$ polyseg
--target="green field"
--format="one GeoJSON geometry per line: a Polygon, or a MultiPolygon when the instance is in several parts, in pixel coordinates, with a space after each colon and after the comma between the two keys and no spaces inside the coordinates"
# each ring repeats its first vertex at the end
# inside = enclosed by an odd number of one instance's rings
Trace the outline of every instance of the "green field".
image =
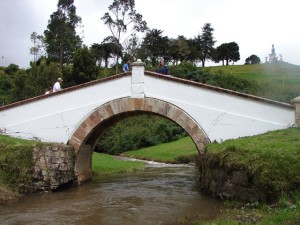
{"type": "Polygon", "coordinates": [[[278,101],[283,102],[290,103],[291,100],[300,95],[300,66],[290,64],[282,62],[275,64],[268,64],[246,65],[223,66],[211,67],[207,68],[208,71],[213,74],[222,74],[229,77],[230,76],[235,78],[244,79],[256,83],[255,87],[251,94],[261,97],[278,101]]]}
{"type": "Polygon", "coordinates": [[[300,66],[286,63],[278,63],[276,64],[267,64],[245,65],[221,66],[209,67],[207,68],[210,72],[215,73],[221,71],[226,75],[232,75],[241,78],[249,79],[250,80],[254,80],[260,83],[265,83],[267,82],[271,84],[282,86],[287,86],[296,87],[300,88],[300,66]]]}
{"type": "Polygon", "coordinates": [[[122,156],[130,157],[135,158],[147,160],[151,160],[159,162],[178,163],[182,162],[183,158],[187,157],[187,158],[191,157],[192,159],[196,154],[197,156],[197,150],[195,145],[190,137],[186,137],[179,140],[172,142],[146,148],[140,149],[142,150],[129,151],[122,153],[122,156]]]}
{"type": "Polygon", "coordinates": [[[97,153],[94,152],[92,156],[92,169],[93,175],[99,175],[115,173],[119,173],[130,172],[144,168],[144,164],[143,162],[133,161],[129,161],[121,160],[117,159],[110,155],[105,154],[97,153]]]}

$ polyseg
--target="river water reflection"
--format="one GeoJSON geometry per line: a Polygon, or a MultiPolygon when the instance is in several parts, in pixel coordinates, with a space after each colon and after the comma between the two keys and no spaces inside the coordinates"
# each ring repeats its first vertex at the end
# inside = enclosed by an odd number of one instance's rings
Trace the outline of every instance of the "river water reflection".
{"type": "Polygon", "coordinates": [[[178,220],[188,215],[197,215],[197,218],[203,220],[216,217],[218,210],[222,204],[220,201],[207,197],[200,192],[197,180],[199,175],[195,167],[180,165],[152,164],[144,170],[129,174],[120,174],[112,176],[97,177],[93,177],[93,181],[81,186],[58,192],[50,193],[43,193],[27,196],[17,202],[7,205],[0,206],[0,225],[22,225],[26,224],[35,225],[65,225],[69,224],[80,225],[160,225],[178,224],[178,220]]]}

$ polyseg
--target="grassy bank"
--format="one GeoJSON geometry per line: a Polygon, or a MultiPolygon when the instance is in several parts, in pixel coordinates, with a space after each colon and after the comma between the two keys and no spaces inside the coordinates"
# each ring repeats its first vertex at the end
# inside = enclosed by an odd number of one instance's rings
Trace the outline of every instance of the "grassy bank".
{"type": "Polygon", "coordinates": [[[195,145],[190,137],[186,137],[179,140],[172,142],[159,145],[141,149],[142,150],[130,151],[122,153],[122,156],[130,157],[135,158],[146,160],[151,160],[159,162],[176,163],[187,163],[193,160],[197,155],[197,150],[195,145]]]}
{"type": "MultiPolygon", "coordinates": [[[[227,201],[217,220],[207,222],[197,221],[197,215],[188,215],[179,221],[180,224],[199,225],[235,225],[246,224],[269,225],[289,225],[300,224],[300,141],[300,128],[291,128],[283,130],[271,132],[262,135],[225,141],[222,143],[212,143],[208,145],[206,150],[208,154],[216,159],[221,163],[227,166],[233,166],[243,168],[257,175],[261,183],[280,192],[281,196],[278,202],[274,205],[270,205],[255,203],[246,203],[227,201]]],[[[10,192],[31,179],[27,176],[30,175],[29,169],[31,165],[31,147],[34,142],[11,138],[0,135],[0,196],[6,195],[12,199],[17,192],[10,192]]],[[[143,149],[136,151],[123,153],[127,156],[157,161],[178,162],[177,159],[187,155],[193,155],[197,152],[194,144],[190,138],[184,138],[179,141],[143,149]]],[[[92,162],[94,174],[103,174],[124,172],[128,172],[143,168],[143,163],[118,160],[111,156],[94,153],[92,162]]]]}
{"type": "Polygon", "coordinates": [[[143,169],[145,164],[143,162],[133,161],[126,161],[117,159],[110,155],[99,153],[95,153],[94,151],[92,158],[92,169],[93,175],[99,175],[115,173],[131,172],[136,170],[143,169]]]}
{"type": "Polygon", "coordinates": [[[220,164],[228,168],[238,168],[245,169],[251,173],[258,177],[258,182],[273,191],[280,193],[280,197],[276,204],[270,205],[255,203],[247,203],[228,201],[225,202],[225,206],[220,215],[219,219],[208,223],[199,221],[195,218],[189,217],[183,219],[181,224],[205,225],[235,225],[246,224],[269,225],[289,225],[300,224],[300,132],[300,128],[290,128],[288,129],[270,132],[260,135],[232,140],[228,140],[221,143],[213,143],[208,145],[206,150],[208,155],[220,164]]]}
{"type": "Polygon", "coordinates": [[[38,142],[19,139],[6,136],[0,135],[0,203],[10,201],[16,199],[23,191],[23,187],[31,183],[31,171],[33,167],[32,156],[32,145],[38,143],[38,142]]]}
{"type": "MultiPolygon", "coordinates": [[[[300,224],[300,140],[300,128],[291,128],[288,129],[270,132],[260,135],[232,140],[225,141],[222,143],[212,143],[207,146],[206,152],[221,164],[228,167],[237,167],[245,169],[258,176],[260,183],[281,193],[279,200],[276,204],[272,205],[257,203],[247,203],[230,201],[226,201],[218,219],[213,221],[205,222],[197,220],[197,215],[188,215],[179,221],[180,224],[193,225],[239,225],[246,224],[269,225],[289,225],[300,224]]],[[[136,151],[123,153],[123,155],[144,159],[161,161],[176,162],[176,158],[180,155],[185,154],[191,154],[195,153],[196,149],[190,138],[184,138],[178,141],[153,147],[143,149],[136,151]]]]}
{"type": "Polygon", "coordinates": [[[213,143],[207,146],[207,153],[216,161],[228,168],[233,168],[244,169],[256,177],[261,185],[273,191],[283,193],[292,190],[300,189],[300,129],[294,128],[289,129],[281,130],[270,132],[260,135],[232,140],[225,141],[221,144],[213,143]]]}

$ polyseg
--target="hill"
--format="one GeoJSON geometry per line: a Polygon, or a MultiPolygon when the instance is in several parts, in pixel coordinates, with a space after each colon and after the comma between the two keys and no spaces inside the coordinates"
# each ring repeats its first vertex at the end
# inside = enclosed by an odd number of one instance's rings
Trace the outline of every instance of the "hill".
{"type": "Polygon", "coordinates": [[[282,62],[275,64],[267,64],[245,65],[240,65],[218,66],[213,67],[201,68],[202,71],[207,71],[211,74],[215,74],[233,77],[239,79],[245,79],[257,83],[257,90],[253,94],[262,97],[275,100],[289,103],[292,99],[300,95],[300,66],[282,62]]]}
{"type": "Polygon", "coordinates": [[[212,73],[217,73],[221,71],[225,75],[232,75],[238,77],[257,81],[258,82],[271,82],[278,85],[299,86],[300,84],[300,66],[282,62],[275,64],[266,64],[244,65],[237,65],[221,66],[209,67],[208,70],[212,73]]]}

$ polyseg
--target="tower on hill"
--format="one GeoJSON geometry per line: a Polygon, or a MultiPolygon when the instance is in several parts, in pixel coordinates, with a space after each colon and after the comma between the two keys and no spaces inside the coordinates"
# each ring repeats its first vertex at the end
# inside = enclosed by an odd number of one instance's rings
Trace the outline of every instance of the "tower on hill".
{"type": "Polygon", "coordinates": [[[282,61],[282,55],[278,55],[280,56],[280,59],[278,59],[277,54],[276,56],[274,44],[272,44],[271,54],[269,54],[269,57],[266,57],[266,63],[277,63],[278,61],[282,61]]]}

